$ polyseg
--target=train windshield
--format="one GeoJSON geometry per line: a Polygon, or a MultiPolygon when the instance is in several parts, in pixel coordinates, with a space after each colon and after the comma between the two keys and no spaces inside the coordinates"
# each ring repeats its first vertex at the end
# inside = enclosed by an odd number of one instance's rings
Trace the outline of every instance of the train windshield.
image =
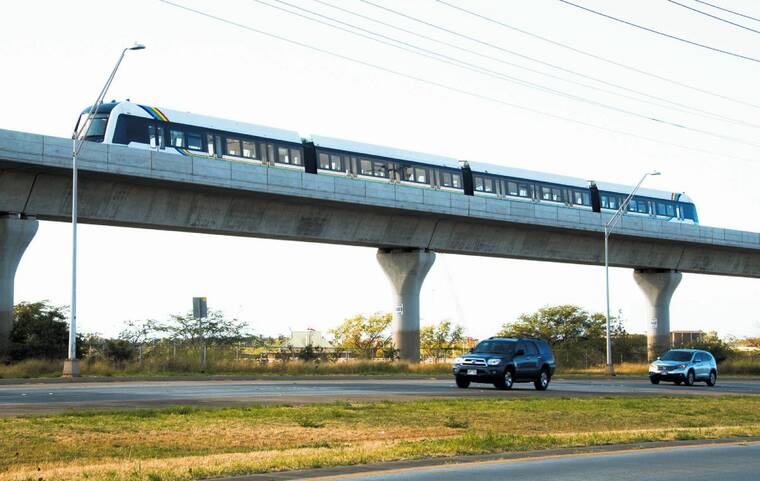
{"type": "MultiPolygon", "coordinates": [[[[94,115],[90,122],[88,130],[81,138],[84,140],[95,142],[101,142],[104,140],[106,128],[109,116],[109,113],[99,113],[94,115]]],[[[83,127],[89,113],[82,113],[76,127],[77,131],[83,127]]]]}

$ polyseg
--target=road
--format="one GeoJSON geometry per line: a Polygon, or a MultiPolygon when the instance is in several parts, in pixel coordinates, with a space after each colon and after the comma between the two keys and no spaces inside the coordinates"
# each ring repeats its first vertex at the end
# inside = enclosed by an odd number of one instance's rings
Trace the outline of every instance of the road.
{"type": "Polygon", "coordinates": [[[739,444],[652,449],[603,454],[542,457],[523,460],[510,460],[383,471],[371,473],[315,478],[324,481],[332,479],[344,479],[354,481],[497,481],[505,480],[526,481],[713,481],[745,481],[756,480],[760,471],[760,443],[739,444]]]}
{"type": "Polygon", "coordinates": [[[58,412],[74,409],[156,407],[171,405],[225,406],[246,404],[256,402],[287,403],[325,402],[339,400],[404,400],[425,398],[492,397],[504,398],[528,396],[610,396],[667,394],[672,395],[703,395],[760,394],[760,380],[721,379],[717,386],[710,388],[702,384],[689,387],[668,384],[652,385],[646,380],[623,378],[611,380],[601,379],[554,379],[547,392],[536,392],[531,384],[517,384],[511,391],[498,391],[487,385],[473,385],[468,389],[456,389],[452,380],[420,379],[280,379],[274,380],[192,380],[64,383],[0,385],[0,415],[58,412]]]}

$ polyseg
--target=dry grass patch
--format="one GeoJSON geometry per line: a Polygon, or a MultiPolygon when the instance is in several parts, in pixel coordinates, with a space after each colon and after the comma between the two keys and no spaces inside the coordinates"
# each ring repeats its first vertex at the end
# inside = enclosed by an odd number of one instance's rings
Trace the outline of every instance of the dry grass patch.
{"type": "Polygon", "coordinates": [[[204,477],[437,456],[655,440],[760,435],[757,413],[760,409],[760,397],[732,397],[558,398],[482,399],[360,403],[340,403],[300,406],[254,406],[246,408],[199,409],[186,407],[165,409],[0,418],[0,480],[52,480],[101,479],[117,481],[179,481],[204,477]]]}

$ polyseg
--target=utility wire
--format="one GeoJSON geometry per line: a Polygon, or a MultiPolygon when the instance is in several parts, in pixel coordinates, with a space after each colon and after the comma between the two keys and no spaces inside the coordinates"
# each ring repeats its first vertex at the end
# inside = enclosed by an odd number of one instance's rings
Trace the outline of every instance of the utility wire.
{"type": "MultiPolygon", "coordinates": [[[[323,0],[312,0],[315,2],[354,16],[427,40],[474,55],[543,76],[580,86],[585,88],[660,107],[738,125],[742,125],[755,128],[760,128],[760,124],[753,123],[725,116],[653,95],[568,69],[494,45],[492,47],[513,55],[535,62],[584,78],[665,103],[672,106],[639,98],[570,79],[518,64],[471,49],[432,37],[386,22],[332,4],[323,0]]],[[[427,22],[412,18],[419,23],[427,24],[427,22]]],[[[388,9],[387,10],[400,15],[404,15],[388,9]]],[[[478,40],[463,36],[476,42],[478,40]]],[[[457,32],[448,31],[459,36],[457,32]]]]}
{"type": "Polygon", "coordinates": [[[671,142],[612,128],[578,119],[564,116],[513,103],[500,99],[420,77],[335,52],[246,25],[168,0],[157,0],[161,3],[229,25],[252,32],[300,47],[397,76],[475,98],[492,102],[538,115],[581,125],[606,132],[630,137],[650,142],[715,156],[756,163],[757,159],[749,158],[722,153],[671,142]]]}
{"type": "Polygon", "coordinates": [[[760,63],[760,59],[733,52],[693,41],[657,30],[641,25],[619,18],[613,16],[581,5],[573,3],[567,0],[556,0],[562,3],[575,7],[596,15],[646,31],[678,41],[705,49],[750,61],[760,63]]]}
{"type": "Polygon", "coordinates": [[[678,2],[673,0],[666,0],[669,2],[676,5],[687,9],[700,14],[729,24],[755,33],[760,33],[760,30],[753,29],[749,27],[743,25],[709,13],[678,2]]]}
{"type": "Polygon", "coordinates": [[[700,0],[693,0],[693,1],[709,6],[713,8],[733,14],[741,17],[760,22],[760,18],[755,17],[743,14],[734,10],[730,10],[708,2],[700,0]]]}
{"type": "Polygon", "coordinates": [[[308,13],[379,37],[386,40],[378,39],[355,31],[273,5],[263,0],[251,0],[257,3],[336,29],[417,55],[490,77],[573,100],[627,115],[725,140],[760,148],[760,144],[745,140],[737,137],[729,136],[636,112],[630,110],[572,94],[504,74],[442,54],[359,27],[290,3],[283,0],[273,0],[276,2],[308,13]],[[404,46],[397,45],[393,42],[399,43],[404,46]]]}
{"type": "MultiPolygon", "coordinates": [[[[586,51],[571,46],[534,33],[525,30],[456,5],[443,0],[434,0],[439,3],[448,7],[503,27],[543,41],[551,44],[594,59],[650,77],[701,93],[746,106],[760,109],[760,105],[714,92],[650,72],[586,51]]],[[[366,0],[359,0],[368,3],[373,3],[366,0]]],[[[384,8],[384,7],[373,4],[379,8],[384,8]]]]}

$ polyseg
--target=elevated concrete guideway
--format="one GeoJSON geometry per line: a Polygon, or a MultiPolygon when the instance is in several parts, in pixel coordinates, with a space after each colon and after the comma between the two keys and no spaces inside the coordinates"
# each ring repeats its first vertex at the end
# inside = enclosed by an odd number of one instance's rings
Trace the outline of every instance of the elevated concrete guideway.
{"type": "MultiPolygon", "coordinates": [[[[610,216],[584,210],[505,199],[466,196],[456,193],[290,170],[247,163],[138,150],[122,146],[87,143],[80,156],[79,220],[85,223],[378,247],[387,252],[415,250],[596,265],[603,265],[603,225],[610,216]]],[[[634,216],[625,216],[610,245],[610,265],[648,271],[697,273],[760,278],[760,234],[702,226],[668,222],[634,216]]],[[[70,139],[0,130],[0,212],[44,220],[69,221],[71,212],[70,139]]]]}

